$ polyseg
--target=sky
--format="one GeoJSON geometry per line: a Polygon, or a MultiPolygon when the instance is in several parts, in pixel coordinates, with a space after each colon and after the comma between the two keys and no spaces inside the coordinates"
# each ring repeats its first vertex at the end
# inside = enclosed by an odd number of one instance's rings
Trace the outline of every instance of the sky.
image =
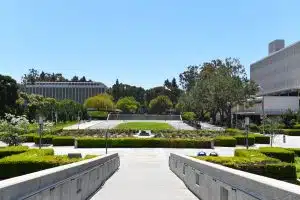
{"type": "Polygon", "coordinates": [[[0,0],[0,74],[10,75],[18,81],[31,68],[47,72],[61,72],[65,77],[70,78],[75,75],[102,82],[108,86],[112,86],[118,77],[120,82],[147,88],[162,85],[166,79],[178,78],[179,73],[183,72],[188,65],[198,65],[204,62],[219,58],[234,57],[239,58],[249,74],[249,68],[251,63],[258,60],[267,55],[268,43],[276,39],[285,39],[287,45],[300,40],[300,23],[299,0],[185,0],[84,0],[0,0]]]}

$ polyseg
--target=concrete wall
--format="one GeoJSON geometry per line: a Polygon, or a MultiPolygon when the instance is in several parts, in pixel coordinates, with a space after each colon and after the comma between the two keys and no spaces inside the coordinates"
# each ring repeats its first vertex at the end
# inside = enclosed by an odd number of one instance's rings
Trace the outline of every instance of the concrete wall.
{"type": "Polygon", "coordinates": [[[257,175],[233,169],[219,165],[176,154],[171,154],[169,158],[169,167],[186,185],[199,199],[204,200],[300,200],[300,187],[296,185],[257,175]]]}
{"type": "Polygon", "coordinates": [[[120,163],[118,154],[110,154],[112,155],[103,156],[70,164],[49,169],[13,178],[5,180],[0,182],[0,200],[13,200],[17,199],[36,200],[46,200],[50,199],[61,200],[81,200],[86,199],[91,195],[98,190],[101,185],[118,169],[120,163]]]}

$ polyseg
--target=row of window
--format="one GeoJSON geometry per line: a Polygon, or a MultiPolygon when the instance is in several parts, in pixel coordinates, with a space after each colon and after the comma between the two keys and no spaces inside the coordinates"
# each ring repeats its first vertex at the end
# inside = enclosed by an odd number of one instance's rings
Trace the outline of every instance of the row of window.
{"type": "Polygon", "coordinates": [[[53,88],[37,87],[30,87],[26,88],[26,93],[30,93],[37,94],[41,95],[45,97],[49,97],[54,98],[58,100],[66,99],[70,99],[80,103],[82,103],[88,98],[92,96],[94,96],[101,93],[104,93],[105,89],[103,88],[69,88],[67,87],[63,88],[59,88],[51,87],[53,88]]]}

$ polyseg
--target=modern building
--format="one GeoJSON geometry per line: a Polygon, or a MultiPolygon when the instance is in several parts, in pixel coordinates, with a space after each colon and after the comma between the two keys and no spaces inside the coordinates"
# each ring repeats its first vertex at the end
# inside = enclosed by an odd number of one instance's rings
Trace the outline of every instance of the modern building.
{"type": "Polygon", "coordinates": [[[232,109],[232,112],[237,115],[259,116],[268,115],[279,115],[290,109],[294,111],[299,111],[300,73],[300,41],[286,47],[284,40],[275,40],[269,44],[269,55],[258,61],[250,65],[250,79],[258,84],[260,90],[255,99],[250,106],[244,105],[239,105],[232,109]]]}
{"type": "Polygon", "coordinates": [[[37,94],[41,95],[45,97],[49,97],[54,98],[58,100],[66,99],[70,99],[80,103],[82,103],[88,98],[96,95],[105,92],[107,88],[107,86],[100,82],[36,82],[33,84],[27,84],[22,86],[23,90],[28,93],[31,94],[37,94]]]}

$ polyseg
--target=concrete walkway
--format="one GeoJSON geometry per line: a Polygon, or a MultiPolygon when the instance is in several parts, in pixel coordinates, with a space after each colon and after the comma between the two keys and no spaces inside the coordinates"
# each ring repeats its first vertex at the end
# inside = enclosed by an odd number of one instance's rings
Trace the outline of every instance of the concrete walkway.
{"type": "Polygon", "coordinates": [[[181,180],[177,178],[177,176],[170,171],[168,167],[168,154],[161,149],[152,149],[151,153],[149,150],[129,151],[120,154],[121,160],[121,164],[120,168],[104,185],[91,199],[94,200],[98,199],[105,200],[112,200],[116,199],[129,200],[195,200],[198,199],[189,191],[181,180]]]}

